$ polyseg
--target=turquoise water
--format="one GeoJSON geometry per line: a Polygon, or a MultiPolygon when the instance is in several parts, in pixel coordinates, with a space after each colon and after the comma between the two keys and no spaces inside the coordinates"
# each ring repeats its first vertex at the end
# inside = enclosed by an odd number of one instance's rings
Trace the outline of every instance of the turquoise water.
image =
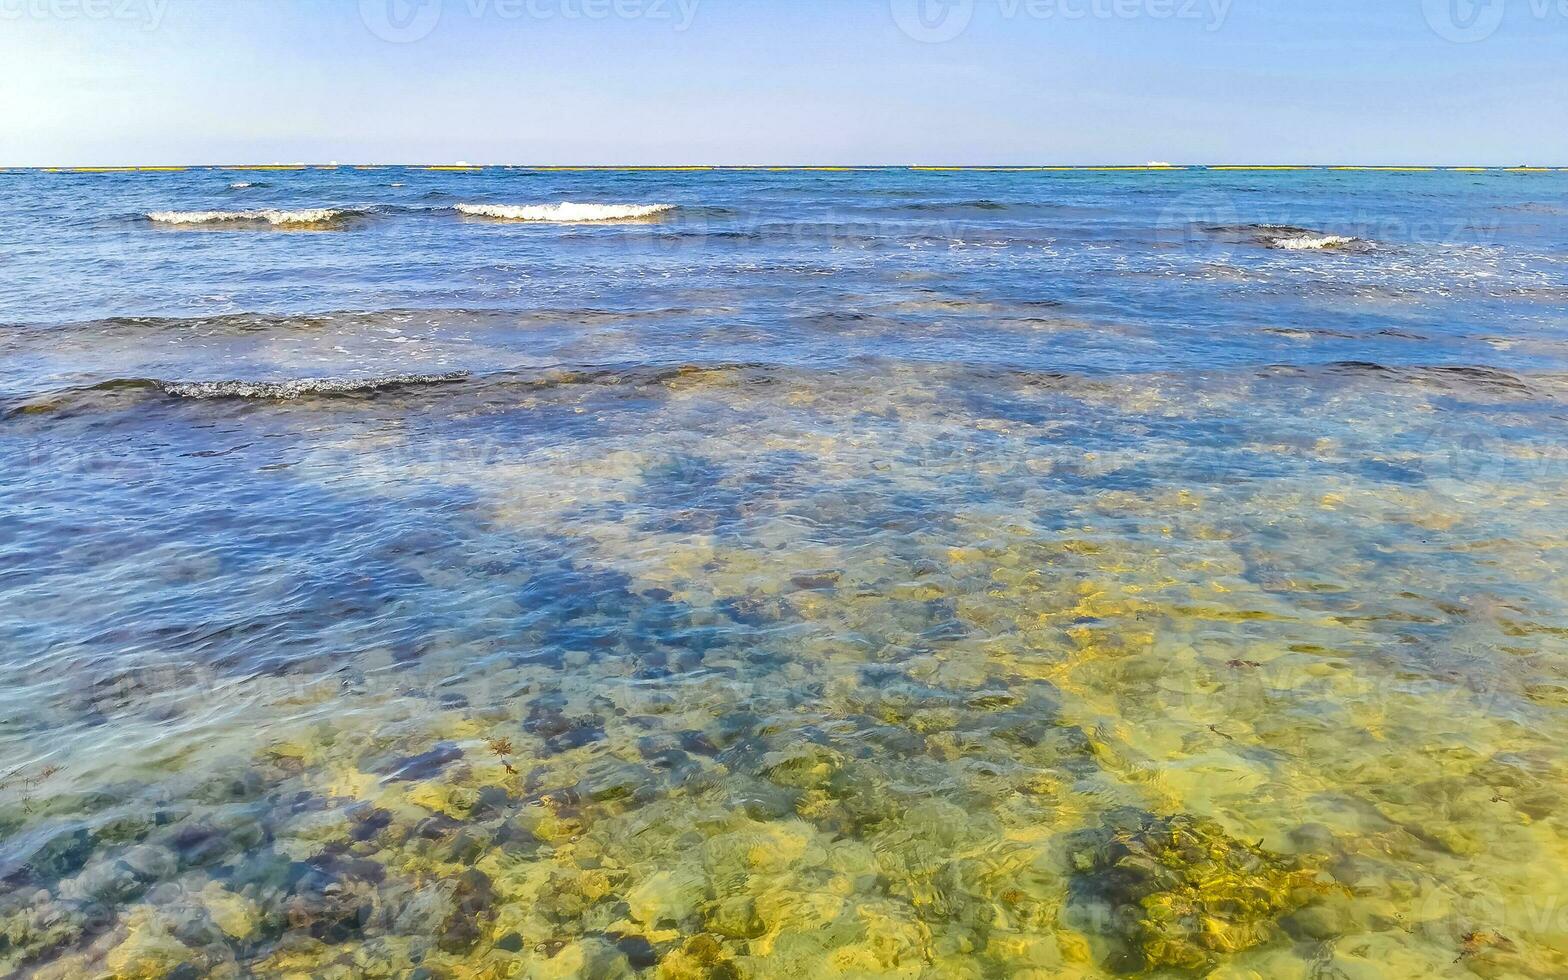
{"type": "Polygon", "coordinates": [[[1568,595],[1561,575],[1568,542],[1568,174],[1300,172],[443,172],[391,169],[113,174],[0,173],[0,545],[0,973],[44,977],[706,977],[884,976],[1553,977],[1568,973],[1568,595]],[[626,220],[581,222],[566,208],[506,221],[473,208],[567,203],[671,207],[626,220]]]}

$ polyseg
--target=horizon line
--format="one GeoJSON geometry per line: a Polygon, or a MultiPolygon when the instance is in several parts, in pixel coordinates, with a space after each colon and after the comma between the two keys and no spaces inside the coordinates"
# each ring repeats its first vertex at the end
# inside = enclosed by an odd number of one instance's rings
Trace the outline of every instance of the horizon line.
{"type": "Polygon", "coordinates": [[[1193,171],[1350,171],[1394,173],[1441,172],[1478,173],[1495,172],[1528,173],[1568,172],[1568,166],[1514,165],[1354,164],[1268,164],[1234,163],[1174,164],[1162,163],[1132,164],[863,164],[841,165],[796,164],[688,164],[666,165],[636,164],[398,163],[312,163],[266,164],[218,163],[163,165],[76,165],[22,166],[0,165],[0,173],[19,172],[84,174],[161,173],[192,171],[308,171],[400,169],[439,172],[480,172],[485,170],[640,172],[766,171],[835,172],[876,171],[947,172],[1170,172],[1193,171]]]}

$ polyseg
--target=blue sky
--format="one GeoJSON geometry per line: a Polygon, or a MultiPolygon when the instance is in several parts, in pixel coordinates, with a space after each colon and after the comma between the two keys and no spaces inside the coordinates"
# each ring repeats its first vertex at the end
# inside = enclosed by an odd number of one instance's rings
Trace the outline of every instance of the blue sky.
{"type": "Polygon", "coordinates": [[[0,165],[90,165],[241,162],[728,163],[980,163],[1307,162],[1568,165],[1568,0],[0,0],[0,165]]]}

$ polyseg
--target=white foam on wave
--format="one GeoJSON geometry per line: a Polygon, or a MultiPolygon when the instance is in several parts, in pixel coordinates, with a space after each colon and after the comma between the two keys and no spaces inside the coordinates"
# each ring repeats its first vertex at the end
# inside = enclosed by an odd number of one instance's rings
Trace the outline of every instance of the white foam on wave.
{"type": "Polygon", "coordinates": [[[254,187],[253,182],[243,181],[236,181],[229,185],[229,189],[245,189],[254,187]]]}
{"type": "Polygon", "coordinates": [[[551,205],[521,205],[457,204],[455,210],[464,215],[518,221],[575,223],[638,220],[649,218],[675,209],[675,205],[667,204],[640,205],[634,204],[584,204],[563,202],[551,205]]]}
{"type": "Polygon", "coordinates": [[[1300,236],[1276,238],[1269,242],[1269,247],[1288,250],[1317,250],[1338,248],[1354,244],[1361,240],[1354,237],[1334,235],[1324,235],[1320,236],[1300,236]]]}
{"type": "Polygon", "coordinates": [[[409,374],[364,378],[305,378],[280,381],[244,381],[238,380],[174,382],[158,382],[158,387],[168,395],[185,398],[202,399],[237,398],[273,400],[290,400],[313,395],[331,395],[373,391],[384,388],[455,382],[467,377],[467,372],[452,372],[443,374],[409,374]]]}
{"type": "Polygon", "coordinates": [[[351,209],[315,208],[294,210],[267,209],[246,211],[156,211],[147,214],[148,219],[161,224],[185,225],[266,224],[278,227],[327,224],[362,213],[351,209]]]}

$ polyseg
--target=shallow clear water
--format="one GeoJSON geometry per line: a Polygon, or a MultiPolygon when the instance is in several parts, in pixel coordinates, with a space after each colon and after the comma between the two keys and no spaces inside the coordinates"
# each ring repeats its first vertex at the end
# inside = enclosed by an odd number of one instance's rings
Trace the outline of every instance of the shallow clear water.
{"type": "Polygon", "coordinates": [[[1552,977],[1568,973],[1568,587],[1568,345],[1568,174],[355,171],[0,174],[0,642],[0,973],[43,976],[891,976],[1552,977]],[[649,220],[594,224],[465,217],[456,204],[675,204],[649,220]],[[353,210],[313,224],[152,222],[150,211],[353,210]]]}

